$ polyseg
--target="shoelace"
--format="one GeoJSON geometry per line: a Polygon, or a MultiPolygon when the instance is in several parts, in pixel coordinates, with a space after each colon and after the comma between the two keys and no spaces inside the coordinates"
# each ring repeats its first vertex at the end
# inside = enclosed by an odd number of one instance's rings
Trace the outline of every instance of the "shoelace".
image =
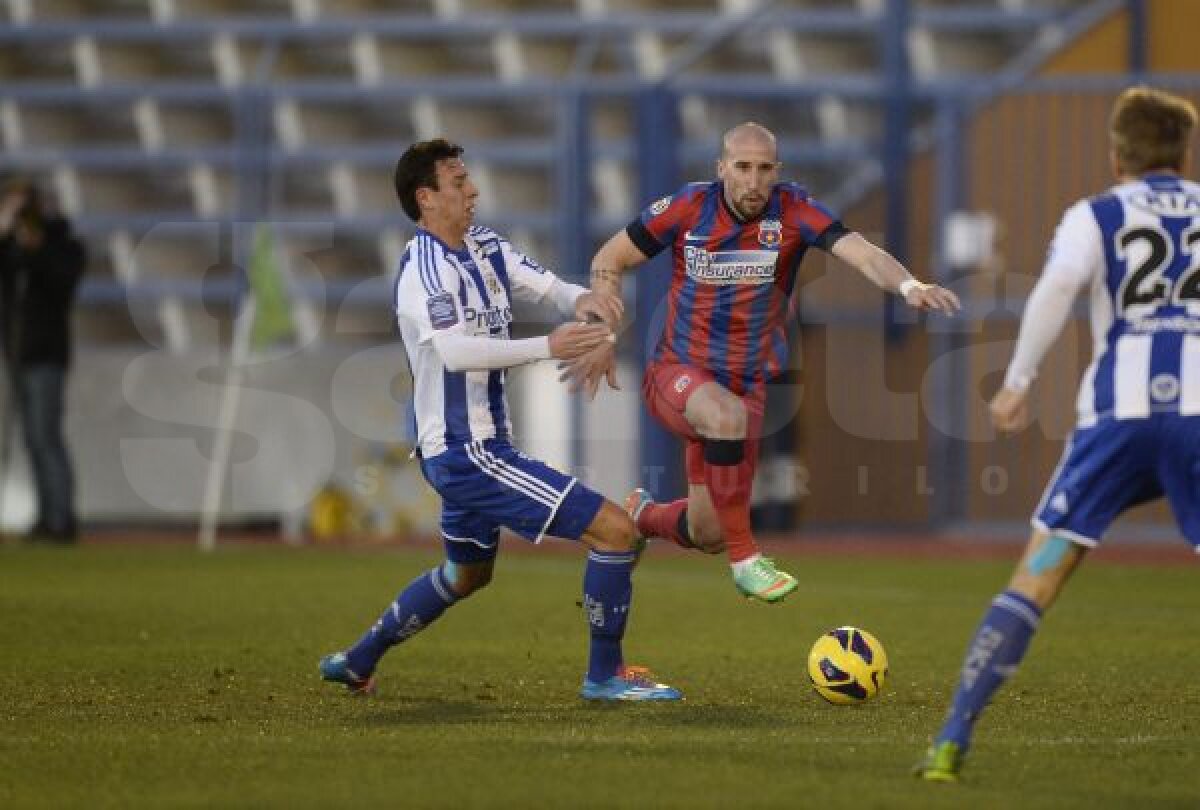
{"type": "Polygon", "coordinates": [[[618,672],[618,676],[627,682],[633,685],[643,687],[655,687],[657,682],[650,670],[646,667],[636,666],[622,666],[618,672]]]}
{"type": "Polygon", "coordinates": [[[778,578],[782,575],[774,566],[773,558],[761,557],[753,566],[754,573],[762,577],[768,577],[774,579],[778,578]]]}

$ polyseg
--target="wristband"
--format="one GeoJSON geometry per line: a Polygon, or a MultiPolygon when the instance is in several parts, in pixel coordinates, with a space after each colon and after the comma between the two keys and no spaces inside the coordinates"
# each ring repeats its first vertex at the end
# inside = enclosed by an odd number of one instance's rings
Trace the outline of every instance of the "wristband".
{"type": "Polygon", "coordinates": [[[930,286],[914,278],[910,277],[899,284],[898,291],[899,295],[906,298],[909,293],[915,289],[924,289],[930,286]]]}
{"type": "Polygon", "coordinates": [[[1009,371],[1003,383],[1004,387],[1017,392],[1024,392],[1028,390],[1033,381],[1035,374],[1026,372],[1019,372],[1009,371]]]}

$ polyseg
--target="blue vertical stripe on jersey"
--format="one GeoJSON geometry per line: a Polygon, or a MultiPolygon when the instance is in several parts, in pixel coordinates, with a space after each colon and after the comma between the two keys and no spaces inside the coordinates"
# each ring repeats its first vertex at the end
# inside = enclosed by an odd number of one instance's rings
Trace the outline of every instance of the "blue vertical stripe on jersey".
{"type": "Polygon", "coordinates": [[[752,302],[747,332],[748,350],[745,369],[743,370],[742,381],[744,390],[750,390],[761,372],[763,356],[763,338],[768,321],[772,302],[779,293],[774,283],[763,285],[757,290],[755,298],[752,302]]]}
{"type": "Polygon", "coordinates": [[[1178,383],[1182,382],[1183,333],[1178,331],[1168,331],[1155,334],[1152,339],[1149,374],[1145,384],[1150,387],[1150,404],[1152,408],[1157,405],[1175,407],[1180,403],[1180,387],[1178,383]],[[1166,388],[1157,389],[1150,384],[1160,375],[1170,375],[1178,382],[1174,387],[1173,396],[1169,396],[1166,388]]]}
{"type": "Polygon", "coordinates": [[[1109,192],[1090,200],[1090,206],[1100,229],[1106,263],[1105,283],[1114,307],[1114,318],[1107,342],[1107,349],[1098,362],[1093,380],[1093,409],[1096,414],[1111,412],[1115,404],[1115,370],[1116,358],[1115,345],[1119,335],[1124,333],[1125,321],[1120,317],[1118,293],[1126,271],[1126,262],[1118,258],[1115,241],[1115,236],[1125,223],[1124,207],[1119,198],[1109,192]]]}
{"type": "Polygon", "coordinates": [[[469,254],[457,253],[455,255],[460,264],[468,273],[479,292],[482,302],[484,308],[490,308],[491,302],[489,295],[480,270],[469,254]]]}
{"type": "Polygon", "coordinates": [[[426,234],[421,234],[418,243],[421,249],[419,263],[422,281],[428,294],[432,295],[439,291],[441,286],[438,282],[440,277],[437,268],[435,251],[441,247],[435,243],[433,236],[426,234]]]}
{"type": "MultiPolygon", "coordinates": [[[[1126,271],[1126,263],[1118,258],[1115,243],[1115,236],[1125,223],[1124,208],[1119,198],[1109,193],[1090,199],[1090,205],[1101,232],[1107,267],[1106,284],[1112,300],[1117,304],[1117,294],[1126,271]]],[[[1114,315],[1119,316],[1119,312],[1114,307],[1114,315]]]]}
{"type": "MultiPolygon", "coordinates": [[[[727,361],[729,349],[732,316],[735,307],[738,284],[728,284],[719,287],[710,320],[709,333],[709,343],[707,349],[707,368],[714,373],[718,382],[727,387],[730,387],[731,370],[727,361]]],[[[719,252],[740,250],[744,226],[736,226],[716,244],[715,250],[719,252]]]]}
{"type": "Polygon", "coordinates": [[[511,300],[512,295],[510,282],[503,256],[503,253],[498,242],[496,248],[487,258],[493,270],[501,282],[505,290],[507,297],[511,300]]]}
{"type": "MultiPolygon", "coordinates": [[[[746,328],[747,350],[744,369],[742,369],[742,383],[744,391],[753,388],[755,381],[763,375],[763,367],[766,353],[764,343],[766,327],[769,322],[772,304],[782,289],[780,282],[781,274],[786,274],[786,268],[779,264],[783,255],[782,246],[776,252],[775,277],[771,283],[762,285],[756,289],[755,299],[750,303],[746,328]]],[[[795,183],[787,183],[777,186],[770,198],[763,218],[782,221],[783,192],[800,188],[795,183]]]]}
{"type": "Polygon", "coordinates": [[[466,388],[467,372],[452,372],[444,369],[443,374],[444,419],[446,427],[445,442],[447,446],[471,441],[466,388]]]}
{"type": "Polygon", "coordinates": [[[771,337],[771,345],[770,349],[771,353],[775,359],[775,363],[780,372],[783,370],[786,364],[788,352],[787,330],[782,324],[779,328],[775,329],[771,337]]]}
{"type": "Polygon", "coordinates": [[[501,369],[496,369],[489,372],[487,386],[489,408],[493,423],[496,438],[507,438],[506,412],[505,408],[504,389],[505,371],[501,369]]]}
{"type": "Polygon", "coordinates": [[[694,310],[697,283],[691,278],[686,276],[680,289],[679,298],[676,304],[676,314],[673,325],[675,327],[673,336],[672,347],[678,362],[687,364],[691,362],[690,349],[690,340],[691,326],[694,310]]]}
{"type": "MultiPolygon", "coordinates": [[[[697,282],[687,275],[685,259],[684,279],[676,306],[674,323],[667,326],[674,329],[671,347],[679,363],[699,362],[703,359],[693,355],[691,323],[695,315],[696,300],[699,288],[697,282]]],[[[711,235],[715,224],[720,203],[721,188],[719,183],[708,185],[701,203],[699,215],[689,230],[695,233],[711,235]]]]}
{"type": "Polygon", "coordinates": [[[393,320],[399,308],[399,288],[401,279],[404,271],[410,259],[412,251],[411,247],[407,247],[400,259],[393,285],[393,320]]]}
{"type": "Polygon", "coordinates": [[[461,274],[459,274],[459,284],[458,293],[461,305],[465,308],[468,300],[467,290],[465,280],[461,274]]]}
{"type": "MultiPolygon", "coordinates": [[[[1173,246],[1173,259],[1163,276],[1172,282],[1171,287],[1174,291],[1177,282],[1196,258],[1186,252],[1186,247],[1183,243],[1183,234],[1185,230],[1195,225],[1195,221],[1190,217],[1160,217],[1160,224],[1169,235],[1173,246]]],[[[1186,308],[1177,307],[1172,300],[1167,302],[1166,306],[1182,314],[1186,314],[1186,308]]]]}
{"type": "MultiPolygon", "coordinates": [[[[1148,387],[1160,375],[1170,375],[1182,383],[1183,333],[1178,331],[1166,331],[1154,334],[1152,341],[1149,374],[1145,383],[1148,387]]],[[[1174,248],[1172,262],[1163,276],[1171,281],[1171,290],[1177,290],[1179,281],[1196,259],[1187,250],[1183,240],[1184,231],[1194,226],[1196,221],[1191,217],[1161,217],[1161,224],[1170,236],[1174,248]]],[[[1150,176],[1147,181],[1153,188],[1169,191],[1181,191],[1182,187],[1177,176],[1150,176]]],[[[1151,386],[1150,395],[1150,405],[1176,406],[1180,404],[1178,384],[1174,396],[1155,399],[1156,390],[1151,386]]],[[[1187,316],[1187,308],[1176,304],[1173,298],[1159,308],[1155,314],[1187,316]]],[[[1160,388],[1157,393],[1160,397],[1169,392],[1160,388]]]]}
{"type": "Polygon", "coordinates": [[[734,283],[718,287],[716,298],[710,318],[710,328],[706,367],[712,372],[719,383],[728,388],[730,384],[731,370],[728,366],[727,360],[729,345],[730,327],[737,288],[734,283]]]}
{"type": "Polygon", "coordinates": [[[1093,400],[1092,407],[1095,413],[1099,414],[1111,411],[1115,403],[1115,367],[1116,357],[1115,344],[1119,335],[1124,333],[1124,322],[1120,320],[1114,320],[1113,327],[1110,331],[1110,336],[1104,353],[1097,363],[1096,372],[1093,378],[1093,400]]]}

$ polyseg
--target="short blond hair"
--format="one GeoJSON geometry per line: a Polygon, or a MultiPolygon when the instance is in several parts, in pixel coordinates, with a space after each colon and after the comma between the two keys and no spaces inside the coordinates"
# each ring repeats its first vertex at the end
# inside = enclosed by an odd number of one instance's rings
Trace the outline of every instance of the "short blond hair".
{"type": "Polygon", "coordinates": [[[1156,169],[1182,170],[1192,135],[1197,123],[1197,110],[1190,101],[1167,92],[1143,86],[1126,89],[1114,103],[1110,120],[1110,137],[1121,171],[1131,174],[1140,174],[1156,169]]]}

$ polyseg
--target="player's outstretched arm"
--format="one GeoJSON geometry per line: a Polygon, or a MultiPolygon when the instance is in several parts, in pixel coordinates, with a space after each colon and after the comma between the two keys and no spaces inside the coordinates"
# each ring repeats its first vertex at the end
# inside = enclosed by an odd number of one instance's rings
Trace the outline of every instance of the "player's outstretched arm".
{"type": "Polygon", "coordinates": [[[908,305],[921,310],[941,312],[951,316],[962,308],[956,294],[940,286],[921,282],[916,279],[892,256],[853,231],[840,238],[832,247],[832,253],[855,268],[882,289],[902,296],[908,305]]]}
{"type": "Polygon", "coordinates": [[[497,340],[487,337],[468,336],[457,331],[441,331],[433,336],[432,343],[447,370],[454,372],[501,369],[552,358],[567,361],[572,361],[604,344],[610,344],[615,338],[604,324],[586,324],[571,322],[559,326],[547,336],[514,340],[497,340]]]}
{"type": "MultiPolygon", "coordinates": [[[[646,261],[647,257],[633,242],[623,228],[607,241],[594,256],[591,264],[590,275],[592,292],[606,298],[614,298],[619,302],[621,298],[621,285],[623,274],[646,261]]],[[[614,332],[619,325],[619,319],[610,322],[606,317],[605,321],[614,332]]]]}
{"type": "Polygon", "coordinates": [[[1069,317],[1072,305],[1081,288],[1082,278],[1048,268],[1039,280],[1026,304],[1013,357],[1007,370],[1003,386],[990,402],[989,411],[993,426],[1004,432],[1015,432],[1023,429],[1029,424],[1030,414],[1028,392],[1043,359],[1064,328],[1069,317]]]}
{"type": "MultiPolygon", "coordinates": [[[[606,323],[614,332],[618,330],[624,311],[621,295],[621,283],[624,273],[646,261],[647,257],[633,242],[623,228],[607,241],[593,257],[590,270],[591,286],[590,297],[582,295],[577,304],[577,315],[581,320],[606,323]]],[[[602,345],[570,361],[560,364],[560,380],[568,381],[572,392],[583,390],[589,399],[594,399],[601,379],[605,379],[611,389],[620,389],[616,373],[615,341],[607,345],[602,345]]]]}
{"type": "Polygon", "coordinates": [[[547,338],[550,357],[563,361],[572,361],[606,345],[611,346],[615,341],[615,335],[604,324],[590,324],[571,322],[556,327],[547,338]]]}

